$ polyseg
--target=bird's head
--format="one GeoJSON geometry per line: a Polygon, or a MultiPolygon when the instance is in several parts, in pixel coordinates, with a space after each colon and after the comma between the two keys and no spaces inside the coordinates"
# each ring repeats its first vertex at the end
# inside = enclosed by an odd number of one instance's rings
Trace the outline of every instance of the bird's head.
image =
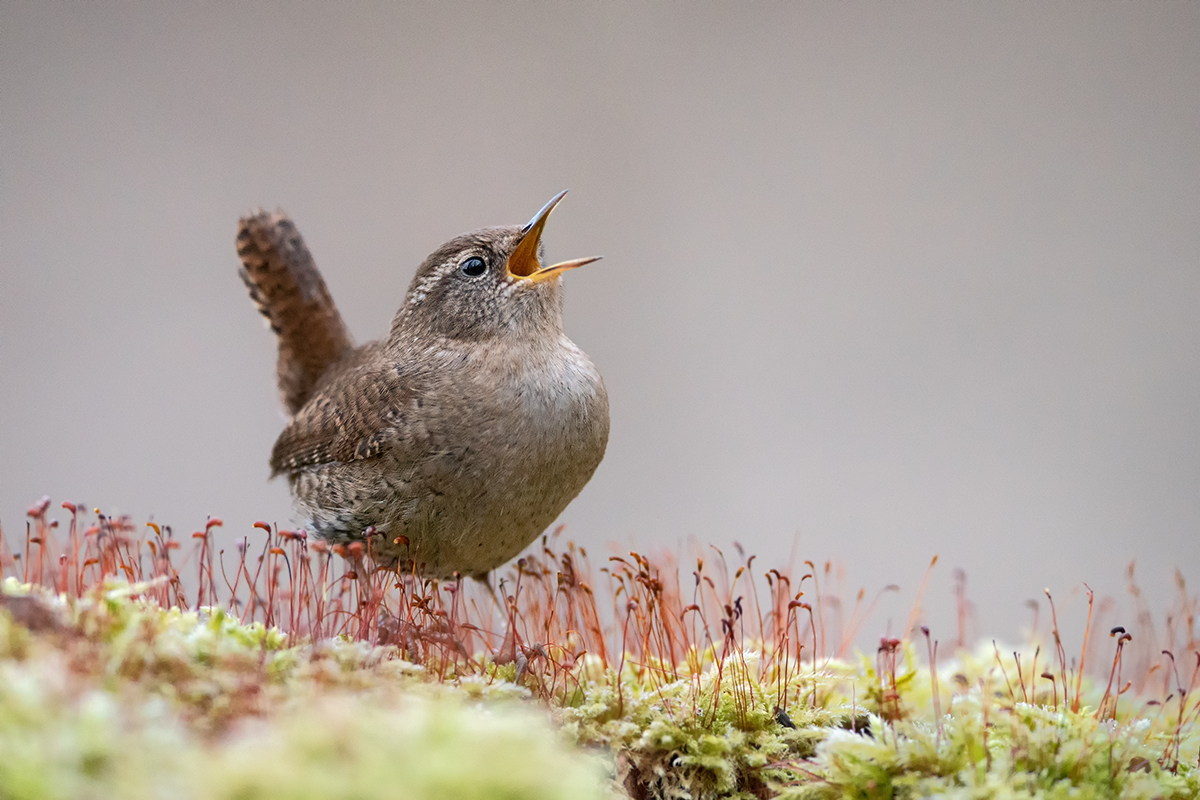
{"type": "Polygon", "coordinates": [[[459,340],[479,340],[502,336],[525,336],[562,332],[560,277],[563,272],[596,261],[598,257],[575,259],[543,267],[541,237],[547,218],[566,192],[554,196],[525,226],[485,228],[449,240],[430,255],[419,268],[392,326],[393,339],[426,333],[459,340]]]}

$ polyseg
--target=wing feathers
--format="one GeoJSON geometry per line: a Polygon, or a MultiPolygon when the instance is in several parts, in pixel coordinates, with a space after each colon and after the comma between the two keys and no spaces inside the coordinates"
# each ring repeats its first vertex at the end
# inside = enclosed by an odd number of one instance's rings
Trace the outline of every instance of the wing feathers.
{"type": "Polygon", "coordinates": [[[363,460],[379,456],[389,444],[404,439],[404,409],[411,400],[414,386],[392,366],[360,366],[342,370],[329,378],[304,407],[299,410],[276,441],[271,458],[272,474],[284,473],[319,464],[363,460]]]}

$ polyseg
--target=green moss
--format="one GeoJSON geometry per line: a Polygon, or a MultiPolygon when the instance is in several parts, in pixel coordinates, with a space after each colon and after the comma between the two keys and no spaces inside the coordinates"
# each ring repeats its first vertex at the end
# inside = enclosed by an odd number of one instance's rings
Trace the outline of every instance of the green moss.
{"type": "MultiPolygon", "coordinates": [[[[872,659],[800,669],[745,650],[718,663],[714,651],[691,655],[700,672],[627,662],[619,674],[589,655],[573,668],[569,684],[552,687],[531,671],[522,671],[484,659],[445,680],[389,649],[341,638],[296,644],[274,629],[242,624],[225,612],[164,610],[136,599],[140,587],[115,585],[74,600],[40,594],[24,606],[0,605],[0,798],[376,798],[590,798],[621,789],[638,798],[882,798],[939,796],[981,798],[1067,797],[1200,798],[1199,737],[1191,721],[1178,732],[1179,698],[1146,714],[1123,700],[1117,720],[1099,719],[1092,708],[1073,712],[1041,695],[1047,706],[1017,702],[999,673],[1014,666],[987,653],[964,654],[932,677],[909,648],[898,653],[894,694],[889,673],[881,684],[872,659]],[[945,713],[937,720],[932,710],[935,678],[945,713]]],[[[1100,692],[1085,683],[1084,701],[1099,706],[1100,692]]],[[[32,592],[10,581],[1,588],[9,596],[32,592]]]]}
{"type": "Polygon", "coordinates": [[[1200,795],[1200,775],[1187,767],[1174,774],[1159,766],[1163,743],[1145,720],[1126,723],[1096,720],[1092,714],[1052,710],[1021,704],[989,718],[986,728],[978,698],[965,700],[953,714],[945,717],[940,734],[935,726],[910,722],[891,725],[873,716],[870,737],[841,731],[831,732],[819,746],[814,765],[822,780],[785,789],[783,798],[969,797],[976,798],[1069,797],[1084,798],[1194,798],[1200,795]]]}
{"type": "MultiPolygon", "coordinates": [[[[435,685],[421,668],[396,659],[394,651],[341,640],[291,648],[278,632],[239,623],[221,612],[195,614],[167,611],[130,599],[130,590],[123,587],[73,602],[45,599],[57,622],[35,634],[0,609],[0,797],[15,800],[54,798],[359,798],[598,798],[607,796],[603,765],[597,757],[576,752],[555,732],[542,708],[525,701],[530,693],[510,684],[463,681],[461,687],[435,685]]],[[[7,585],[10,594],[23,588],[7,585]]]]}
{"type": "Polygon", "coordinates": [[[385,700],[340,692],[294,704],[270,720],[247,726],[218,748],[206,797],[235,798],[377,798],[401,796],[416,798],[514,798],[602,798],[601,767],[585,756],[571,752],[532,709],[507,706],[486,707],[449,697],[418,694],[385,700]]]}
{"type": "Polygon", "coordinates": [[[852,708],[834,702],[832,689],[842,672],[833,668],[815,676],[810,672],[798,676],[794,664],[784,685],[789,697],[803,699],[787,710],[795,729],[784,726],[776,719],[776,708],[782,704],[776,684],[777,675],[769,672],[767,681],[758,681],[757,654],[745,653],[740,660],[727,662],[721,671],[713,665],[696,680],[677,680],[662,685],[631,669],[622,676],[619,689],[613,673],[583,684],[584,701],[558,712],[565,729],[580,745],[602,746],[621,755],[621,782],[637,786],[650,797],[757,797],[774,781],[799,781],[800,773],[787,766],[774,766],[811,755],[826,729],[850,724],[852,708]]]}

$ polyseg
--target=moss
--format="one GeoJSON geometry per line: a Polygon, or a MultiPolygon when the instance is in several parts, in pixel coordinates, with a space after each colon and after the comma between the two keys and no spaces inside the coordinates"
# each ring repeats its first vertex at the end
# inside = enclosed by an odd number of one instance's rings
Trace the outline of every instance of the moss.
{"type": "MultiPolygon", "coordinates": [[[[962,655],[932,676],[910,648],[899,647],[894,664],[877,675],[878,662],[864,657],[853,663],[830,662],[816,670],[769,657],[764,665],[752,647],[718,659],[713,649],[691,654],[695,669],[628,660],[619,673],[584,655],[572,668],[569,685],[548,686],[542,676],[484,659],[462,664],[447,677],[403,659],[397,649],[342,638],[294,643],[277,630],[243,623],[221,610],[165,610],[137,598],[144,588],[110,584],[73,600],[6,582],[4,596],[29,596],[29,602],[0,602],[0,798],[597,798],[618,790],[637,798],[1200,797],[1199,737],[1191,721],[1179,728],[1180,698],[1136,709],[1126,700],[1115,720],[1097,713],[1102,689],[1084,683],[1083,705],[1078,712],[1043,691],[1039,705],[1020,701],[1000,674],[1016,665],[984,651],[962,655]],[[934,681],[946,713],[934,716],[934,681]]],[[[1194,716],[1194,699],[1181,716],[1194,716]]]]}
{"type": "Polygon", "coordinates": [[[395,651],[337,639],[313,645],[288,646],[284,637],[259,625],[241,625],[221,612],[184,613],[139,602],[127,586],[71,601],[40,598],[62,622],[53,632],[35,634],[0,609],[0,797],[15,800],[51,798],[362,798],[405,796],[415,798],[599,798],[607,795],[600,759],[572,750],[519,686],[475,680],[444,686],[431,682],[423,669],[395,658],[395,651]]]}
{"type": "Polygon", "coordinates": [[[601,746],[622,755],[620,780],[646,797],[755,797],[773,781],[796,781],[802,776],[787,763],[811,755],[827,729],[850,723],[851,709],[836,701],[832,689],[843,673],[837,669],[799,675],[793,665],[788,681],[782,684],[789,696],[807,698],[787,711],[794,729],[779,723],[776,709],[784,704],[773,681],[758,681],[757,654],[747,653],[718,670],[713,664],[698,678],[699,691],[693,691],[694,680],[679,680],[660,685],[631,670],[622,676],[619,692],[614,674],[583,684],[584,701],[559,711],[565,730],[582,746],[601,746]]]}
{"type": "Polygon", "coordinates": [[[1057,797],[1194,798],[1200,795],[1200,775],[1188,768],[1172,774],[1157,763],[1164,750],[1145,720],[1126,723],[1096,720],[1093,714],[1051,710],[1022,704],[991,718],[986,726],[978,697],[964,701],[954,714],[944,718],[940,734],[935,726],[910,722],[890,724],[877,717],[872,718],[871,737],[842,731],[830,732],[819,746],[814,768],[821,780],[783,790],[783,798],[960,797],[983,798],[1057,797]]]}
{"type": "Polygon", "coordinates": [[[235,798],[364,798],[405,796],[415,798],[529,798],[602,798],[601,766],[588,757],[568,751],[566,744],[553,734],[545,718],[528,709],[500,704],[492,708],[463,702],[456,698],[415,693],[386,699],[339,692],[296,703],[270,719],[246,726],[220,746],[211,768],[206,797],[235,798]]]}

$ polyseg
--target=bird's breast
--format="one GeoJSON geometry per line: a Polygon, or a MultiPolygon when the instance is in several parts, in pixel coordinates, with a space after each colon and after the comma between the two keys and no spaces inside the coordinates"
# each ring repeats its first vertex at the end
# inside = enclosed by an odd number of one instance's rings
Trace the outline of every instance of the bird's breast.
{"type": "Polygon", "coordinates": [[[604,456],[609,432],[608,399],[598,371],[582,351],[566,339],[549,346],[477,346],[455,352],[451,347],[423,360],[423,384],[428,389],[406,414],[421,419],[421,435],[415,436],[408,424],[406,444],[389,455],[403,477],[404,491],[384,504],[410,540],[436,572],[485,572],[512,557],[546,529],[586,484],[604,456]]]}
{"type": "Polygon", "coordinates": [[[516,481],[534,480],[533,475],[556,474],[566,482],[586,481],[604,454],[608,433],[608,403],[604,384],[591,360],[576,346],[564,337],[550,346],[503,348],[477,353],[473,361],[462,366],[471,373],[469,397],[457,398],[469,406],[459,418],[471,418],[472,438],[489,444],[479,456],[497,462],[490,465],[494,480],[507,476],[516,481]]]}

